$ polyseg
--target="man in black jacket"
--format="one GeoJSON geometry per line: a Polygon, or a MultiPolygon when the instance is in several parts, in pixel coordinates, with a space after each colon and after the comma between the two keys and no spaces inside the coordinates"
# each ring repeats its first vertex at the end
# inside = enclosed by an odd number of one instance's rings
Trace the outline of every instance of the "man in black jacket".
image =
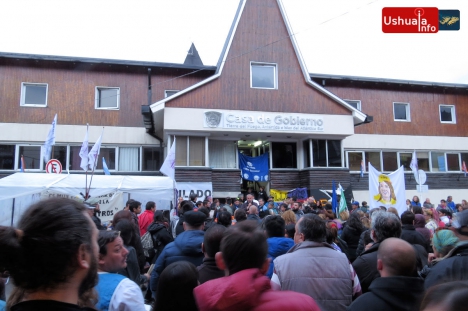
{"type": "Polygon", "coordinates": [[[456,218],[452,222],[452,226],[455,230],[454,231],[455,235],[459,238],[459,241],[454,249],[450,251],[446,258],[437,263],[431,270],[427,276],[424,285],[426,289],[435,285],[452,281],[464,281],[468,280],[468,261],[468,210],[465,210],[456,214],[456,218]]]}
{"type": "Polygon", "coordinates": [[[199,274],[199,281],[201,285],[207,281],[225,276],[225,272],[219,269],[216,264],[215,257],[216,253],[220,251],[220,245],[223,235],[226,230],[224,226],[216,224],[207,230],[204,236],[204,240],[202,244],[202,249],[204,256],[203,263],[197,267],[199,274]]]}
{"type": "Polygon", "coordinates": [[[396,238],[388,238],[381,243],[377,253],[377,269],[381,276],[372,282],[367,293],[359,297],[349,306],[348,311],[364,311],[368,310],[391,311],[400,311],[419,310],[419,306],[424,293],[423,280],[418,277],[414,277],[416,266],[416,254],[414,248],[404,240],[396,238]]]}
{"type": "Polygon", "coordinates": [[[402,229],[401,238],[402,239],[413,245],[416,244],[421,245],[427,252],[431,252],[430,246],[428,242],[420,232],[416,231],[414,224],[415,219],[415,215],[410,211],[406,211],[401,214],[402,229]]]}

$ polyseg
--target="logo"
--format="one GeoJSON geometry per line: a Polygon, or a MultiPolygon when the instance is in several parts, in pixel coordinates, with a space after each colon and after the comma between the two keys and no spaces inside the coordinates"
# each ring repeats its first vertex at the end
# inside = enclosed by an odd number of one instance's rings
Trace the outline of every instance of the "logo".
{"type": "Polygon", "coordinates": [[[458,10],[439,10],[439,30],[442,31],[450,31],[459,30],[460,28],[460,11],[458,10]]]}
{"type": "Polygon", "coordinates": [[[210,127],[215,128],[219,126],[221,119],[222,114],[220,112],[212,111],[207,111],[209,112],[205,112],[205,116],[206,124],[210,127]]]}
{"type": "Polygon", "coordinates": [[[439,12],[438,8],[432,7],[387,7],[382,9],[382,31],[385,33],[437,33],[439,29],[439,12]]]}

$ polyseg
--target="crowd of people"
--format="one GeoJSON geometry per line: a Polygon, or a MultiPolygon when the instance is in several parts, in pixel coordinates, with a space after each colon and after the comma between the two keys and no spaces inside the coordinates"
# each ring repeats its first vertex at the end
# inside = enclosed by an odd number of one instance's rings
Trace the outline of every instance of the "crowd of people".
{"type": "Polygon", "coordinates": [[[149,303],[155,311],[175,310],[318,310],[463,310],[468,302],[468,242],[468,203],[455,204],[450,196],[435,207],[428,199],[422,204],[417,196],[407,202],[407,210],[400,214],[394,207],[369,208],[366,202],[353,201],[350,209],[336,215],[331,206],[311,197],[301,201],[291,196],[278,203],[261,188],[258,193],[249,192],[242,196],[220,200],[209,197],[199,200],[194,193],[187,201],[180,197],[176,208],[159,210],[154,201],[147,202],[143,212],[140,201],[130,200],[108,225],[103,225],[98,216],[99,206],[89,206],[69,199],[57,198],[40,201],[27,209],[16,227],[0,227],[0,269],[4,282],[0,282],[0,299],[4,302],[6,310],[146,310],[149,303]]]}

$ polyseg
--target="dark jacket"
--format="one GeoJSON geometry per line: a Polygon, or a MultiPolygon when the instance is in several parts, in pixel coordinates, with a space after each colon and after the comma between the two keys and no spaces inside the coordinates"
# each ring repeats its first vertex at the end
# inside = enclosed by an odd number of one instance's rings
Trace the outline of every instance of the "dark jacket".
{"type": "Polygon", "coordinates": [[[198,279],[200,283],[201,284],[202,284],[210,280],[216,279],[225,276],[225,271],[219,269],[217,266],[214,258],[206,258],[206,256],[203,260],[203,263],[199,266],[197,268],[199,274],[199,278],[198,279]]]}
{"type": "Polygon", "coordinates": [[[176,227],[175,231],[176,233],[176,237],[183,232],[184,232],[183,224],[184,220],[184,216],[182,213],[180,216],[179,214],[179,219],[177,224],[176,227]]]}
{"type": "Polygon", "coordinates": [[[347,244],[348,250],[346,254],[350,262],[353,262],[356,258],[356,252],[359,242],[362,231],[355,228],[353,228],[348,225],[346,226],[345,226],[341,235],[341,239],[344,240],[347,244]]]}
{"type": "Polygon", "coordinates": [[[361,233],[357,249],[356,250],[356,257],[360,256],[364,251],[367,244],[373,242],[371,238],[370,237],[370,230],[368,229],[361,233]]]}
{"type": "Polygon", "coordinates": [[[405,224],[403,225],[402,226],[402,231],[401,236],[400,238],[404,240],[413,245],[418,244],[424,247],[426,251],[429,250],[429,246],[426,240],[422,234],[415,230],[415,226],[413,225],[405,224]]]}
{"type": "Polygon", "coordinates": [[[280,237],[272,237],[267,239],[268,247],[268,258],[270,258],[271,259],[269,269],[266,275],[271,279],[273,272],[274,266],[273,262],[275,258],[286,253],[293,245],[294,247],[294,240],[290,238],[280,237]]]}
{"type": "Polygon", "coordinates": [[[369,292],[359,297],[348,307],[347,311],[369,311],[373,310],[384,311],[415,311],[419,310],[419,306],[424,293],[424,281],[417,277],[410,277],[396,276],[394,277],[383,277],[375,279],[369,287],[369,292]]]}
{"type": "Polygon", "coordinates": [[[152,237],[154,250],[154,254],[152,259],[152,263],[155,263],[157,259],[162,252],[165,246],[170,243],[174,241],[173,237],[172,236],[164,224],[158,223],[154,223],[153,221],[153,223],[149,225],[148,230],[150,233],[152,237]]]}
{"type": "Polygon", "coordinates": [[[189,230],[182,233],[172,242],[167,245],[159,256],[155,264],[155,267],[151,275],[151,279],[150,283],[151,289],[154,293],[156,290],[160,275],[165,268],[172,263],[183,260],[191,262],[196,266],[201,265],[204,257],[201,247],[201,245],[204,239],[204,231],[200,230],[189,230]]]}
{"type": "MultiPolygon", "coordinates": [[[[368,291],[369,287],[373,280],[380,277],[380,274],[377,269],[377,253],[380,243],[376,243],[367,250],[362,253],[352,264],[357,274],[361,284],[362,292],[364,293],[368,291]]],[[[415,249],[417,262],[417,271],[421,270],[427,263],[427,253],[423,247],[417,244],[412,246],[415,249]]],[[[414,276],[417,276],[417,272],[416,270],[414,276]]]]}
{"type": "Polygon", "coordinates": [[[259,216],[255,214],[250,214],[247,216],[247,220],[253,220],[257,222],[259,224],[260,224],[262,220],[261,220],[259,216]]]}
{"type": "Polygon", "coordinates": [[[126,276],[137,284],[140,285],[146,282],[147,281],[146,276],[140,274],[140,269],[139,269],[137,257],[135,249],[131,246],[126,246],[124,247],[128,250],[127,261],[126,259],[127,264],[126,268],[120,270],[116,273],[126,276]]]}
{"type": "Polygon", "coordinates": [[[424,287],[427,289],[432,286],[443,283],[453,281],[464,280],[468,280],[468,269],[465,267],[468,267],[468,242],[463,243],[465,244],[460,244],[451,251],[449,253],[446,258],[442,260],[432,267],[425,280],[424,287]]]}

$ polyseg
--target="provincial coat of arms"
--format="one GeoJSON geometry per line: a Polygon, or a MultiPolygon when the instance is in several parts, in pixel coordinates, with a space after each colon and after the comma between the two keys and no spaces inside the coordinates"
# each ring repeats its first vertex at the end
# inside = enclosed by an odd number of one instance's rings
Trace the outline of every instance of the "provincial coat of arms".
{"type": "Polygon", "coordinates": [[[207,111],[206,113],[205,111],[205,116],[206,124],[210,127],[214,128],[219,126],[221,119],[222,113],[214,111],[207,111]]]}

